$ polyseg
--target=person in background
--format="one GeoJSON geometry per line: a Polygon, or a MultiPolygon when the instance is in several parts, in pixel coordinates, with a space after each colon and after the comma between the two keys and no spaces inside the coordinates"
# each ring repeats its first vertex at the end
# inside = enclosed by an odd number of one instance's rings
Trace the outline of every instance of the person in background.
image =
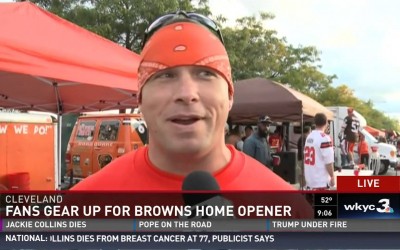
{"type": "Polygon", "coordinates": [[[335,186],[334,169],[333,165],[334,161],[334,152],[331,138],[325,133],[326,127],[328,124],[326,115],[322,113],[317,113],[314,120],[316,128],[307,136],[304,148],[304,169],[306,184],[307,188],[311,190],[325,190],[335,186]]]}
{"type": "Polygon", "coordinates": [[[277,126],[274,132],[270,135],[269,136],[268,141],[271,148],[272,149],[276,152],[281,152],[282,148],[282,140],[281,127],[279,126],[277,126]]]}
{"type": "Polygon", "coordinates": [[[265,166],[272,167],[272,160],[271,151],[266,139],[268,132],[269,127],[272,122],[268,116],[263,116],[259,118],[257,126],[257,131],[250,136],[244,141],[243,152],[248,155],[255,159],[261,163],[265,166]]]}
{"type": "Polygon", "coordinates": [[[243,143],[249,136],[253,134],[253,127],[250,125],[246,125],[245,128],[245,134],[242,138],[243,143]]]}
{"type": "Polygon", "coordinates": [[[383,143],[387,143],[387,141],[385,137],[383,136],[378,136],[378,140],[377,138],[378,142],[383,143]]]}
{"type": "Polygon", "coordinates": [[[346,142],[346,150],[348,154],[350,165],[354,167],[355,163],[354,162],[354,149],[355,143],[357,143],[359,139],[358,134],[359,136],[360,128],[360,122],[358,118],[354,115],[354,111],[353,108],[349,107],[347,111],[348,113],[344,120],[339,137],[340,138],[344,136],[344,138],[346,142]]]}
{"type": "Polygon", "coordinates": [[[227,123],[225,123],[224,133],[225,143],[227,144],[228,143],[229,129],[229,124],[227,123]]]}
{"type": "Polygon", "coordinates": [[[297,142],[297,152],[298,150],[297,158],[298,162],[297,167],[297,174],[298,172],[297,178],[297,182],[300,183],[301,189],[305,185],[304,170],[303,160],[304,158],[304,148],[305,140],[307,137],[311,132],[311,127],[309,126],[304,126],[303,129],[303,133],[300,137],[297,142]]]}
{"type": "MultiPolygon", "coordinates": [[[[259,124],[260,130],[256,138],[248,137],[248,146],[264,159],[262,164],[228,144],[224,140],[226,120],[233,103],[234,88],[229,60],[220,30],[213,20],[199,14],[180,11],[161,16],[149,26],[145,33],[138,72],[138,100],[140,109],[148,129],[148,145],[120,156],[99,171],[83,180],[73,187],[72,190],[111,191],[163,190],[180,191],[185,177],[195,171],[204,171],[210,173],[216,180],[221,190],[294,190],[294,188],[266,167],[267,155],[265,144],[266,128],[269,121],[262,119],[259,124]]],[[[294,217],[312,216],[312,209],[304,208],[295,212],[294,217]]]]}
{"type": "Polygon", "coordinates": [[[110,125],[108,123],[106,126],[101,128],[99,134],[99,140],[110,140],[111,138],[112,133],[112,129],[110,125]]]}
{"type": "Polygon", "coordinates": [[[398,156],[400,156],[400,139],[398,139],[396,143],[397,153],[398,156]]]}
{"type": "Polygon", "coordinates": [[[341,165],[339,171],[344,168],[348,165],[349,158],[348,157],[347,147],[346,146],[347,144],[344,138],[342,136],[340,139],[339,137],[340,147],[341,165]]]}
{"type": "Polygon", "coordinates": [[[369,146],[366,140],[365,141],[365,137],[361,132],[360,135],[360,141],[358,144],[359,164],[364,164],[366,168],[369,166],[369,146]]]}
{"type": "Polygon", "coordinates": [[[237,150],[242,151],[243,151],[243,142],[240,135],[239,126],[235,126],[229,133],[228,137],[227,138],[226,144],[229,144],[234,145],[237,150]]]}

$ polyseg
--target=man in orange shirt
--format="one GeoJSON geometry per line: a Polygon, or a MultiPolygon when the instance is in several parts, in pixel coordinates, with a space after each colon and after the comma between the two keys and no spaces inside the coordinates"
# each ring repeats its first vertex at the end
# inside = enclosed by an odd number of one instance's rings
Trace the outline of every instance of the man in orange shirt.
{"type": "Polygon", "coordinates": [[[156,20],[146,31],[141,55],[142,59],[138,69],[139,99],[140,109],[148,127],[149,137],[147,146],[126,154],[113,161],[100,171],[77,184],[73,190],[181,190],[183,179],[190,173],[197,170],[207,171],[213,175],[219,184],[221,190],[293,190],[292,186],[257,161],[235,149],[233,145],[226,145],[224,141],[224,130],[229,111],[233,104],[233,95],[234,91],[230,64],[220,31],[214,22],[202,14],[179,12],[163,16],[156,20]]]}

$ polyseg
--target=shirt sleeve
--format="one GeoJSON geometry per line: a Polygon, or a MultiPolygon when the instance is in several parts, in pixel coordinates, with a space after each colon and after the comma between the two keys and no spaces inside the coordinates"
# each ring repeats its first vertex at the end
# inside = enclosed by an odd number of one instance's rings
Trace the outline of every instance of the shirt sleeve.
{"type": "Polygon", "coordinates": [[[324,163],[325,164],[329,164],[334,162],[334,156],[333,145],[331,140],[329,136],[324,136],[322,140],[321,141],[320,148],[322,155],[324,163]]]}
{"type": "Polygon", "coordinates": [[[266,165],[268,166],[272,166],[272,161],[273,161],[272,159],[270,146],[267,144],[266,147],[266,165]]]}
{"type": "Polygon", "coordinates": [[[346,116],[343,121],[342,127],[341,127],[343,131],[347,126],[348,120],[348,117],[346,116]]]}

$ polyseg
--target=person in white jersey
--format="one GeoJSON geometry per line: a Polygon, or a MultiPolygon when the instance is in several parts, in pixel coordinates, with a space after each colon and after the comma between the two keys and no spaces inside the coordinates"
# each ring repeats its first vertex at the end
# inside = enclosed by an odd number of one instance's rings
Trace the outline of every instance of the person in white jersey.
{"type": "Polygon", "coordinates": [[[335,185],[334,172],[334,153],[332,141],[329,135],[325,133],[326,128],[328,124],[326,115],[322,113],[317,113],[315,116],[315,124],[316,128],[307,136],[304,148],[304,162],[306,185],[309,190],[325,190],[335,185]]]}

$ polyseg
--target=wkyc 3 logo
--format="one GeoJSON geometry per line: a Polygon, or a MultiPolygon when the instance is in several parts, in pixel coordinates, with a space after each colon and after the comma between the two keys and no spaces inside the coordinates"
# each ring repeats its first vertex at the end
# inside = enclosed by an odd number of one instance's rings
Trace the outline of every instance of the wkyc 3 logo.
{"type": "Polygon", "coordinates": [[[363,205],[365,204],[359,204],[357,201],[355,204],[349,205],[344,205],[345,210],[348,211],[361,211],[363,212],[376,211],[379,213],[394,213],[393,207],[392,209],[390,206],[390,200],[385,198],[386,199],[381,199],[377,202],[381,205],[377,206],[373,205],[375,204],[363,205]]]}

